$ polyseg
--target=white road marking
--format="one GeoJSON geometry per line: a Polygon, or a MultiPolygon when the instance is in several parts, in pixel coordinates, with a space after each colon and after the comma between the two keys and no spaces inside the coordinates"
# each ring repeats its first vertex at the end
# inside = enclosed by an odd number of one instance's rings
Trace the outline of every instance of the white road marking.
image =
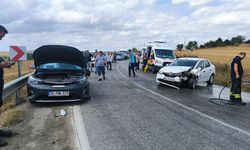
{"type": "MultiPolygon", "coordinates": [[[[128,80],[133,83],[137,86],[149,92],[166,100],[170,102],[186,109],[193,112],[198,114],[203,117],[207,118],[224,126],[232,129],[244,134],[248,136],[250,136],[250,133],[246,131],[234,126],[222,121],[211,116],[205,114],[201,112],[190,107],[184,105],[170,98],[168,98],[162,95],[147,88],[146,88],[143,86],[135,82],[136,81],[128,80]]],[[[120,65],[117,65],[116,68],[121,76],[122,76],[126,79],[127,79],[129,78],[122,73],[121,72],[118,67],[120,65]]]]}
{"type": "Polygon", "coordinates": [[[78,149],[81,150],[91,150],[88,139],[85,127],[82,116],[80,108],[80,106],[76,105],[77,106],[73,106],[73,119],[74,127],[76,131],[76,138],[77,138],[76,140],[78,145],[78,149]]]}

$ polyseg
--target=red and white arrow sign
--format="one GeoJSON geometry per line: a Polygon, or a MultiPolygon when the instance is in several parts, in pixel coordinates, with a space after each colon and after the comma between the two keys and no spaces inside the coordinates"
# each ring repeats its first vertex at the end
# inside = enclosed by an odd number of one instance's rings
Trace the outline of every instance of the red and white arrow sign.
{"type": "Polygon", "coordinates": [[[26,49],[26,47],[22,46],[10,46],[9,52],[10,58],[12,61],[27,60],[26,49]]]}

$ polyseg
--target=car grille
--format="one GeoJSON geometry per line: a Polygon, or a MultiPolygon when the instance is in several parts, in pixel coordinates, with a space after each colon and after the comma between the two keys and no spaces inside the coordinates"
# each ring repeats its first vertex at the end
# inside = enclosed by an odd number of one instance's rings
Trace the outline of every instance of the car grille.
{"type": "Polygon", "coordinates": [[[69,95],[71,96],[59,97],[50,97],[46,95],[42,95],[37,98],[37,100],[61,100],[76,99],[80,99],[81,97],[77,95],[73,94],[69,95]]]}
{"type": "Polygon", "coordinates": [[[175,85],[175,86],[179,86],[181,84],[177,82],[172,82],[161,79],[158,79],[158,81],[168,84],[175,85]]]}
{"type": "Polygon", "coordinates": [[[179,75],[172,73],[162,73],[167,77],[175,77],[179,75]]]}

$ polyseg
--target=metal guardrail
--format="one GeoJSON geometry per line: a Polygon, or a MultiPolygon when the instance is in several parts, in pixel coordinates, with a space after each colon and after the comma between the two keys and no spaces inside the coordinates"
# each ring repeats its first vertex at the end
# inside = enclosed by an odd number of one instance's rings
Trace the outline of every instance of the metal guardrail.
{"type": "Polygon", "coordinates": [[[4,85],[3,93],[2,98],[4,102],[6,99],[7,98],[17,91],[19,89],[26,85],[28,78],[32,73],[31,73],[29,74],[28,74],[12,81],[4,85]]]}

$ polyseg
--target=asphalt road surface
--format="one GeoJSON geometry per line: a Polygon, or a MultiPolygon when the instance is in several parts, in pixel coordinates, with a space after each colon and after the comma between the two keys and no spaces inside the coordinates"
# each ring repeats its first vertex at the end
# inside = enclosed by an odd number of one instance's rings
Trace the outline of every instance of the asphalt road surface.
{"type": "MultiPolygon", "coordinates": [[[[155,81],[155,75],[149,72],[145,74],[141,71],[136,72],[137,77],[128,77],[127,62],[119,62],[113,65],[113,71],[106,71],[106,80],[101,81],[97,81],[97,76],[93,73],[89,79],[91,87],[90,88],[92,99],[79,107],[81,111],[89,143],[92,150],[179,150],[183,149],[188,150],[208,150],[212,149],[235,150],[250,150],[250,98],[249,94],[243,94],[243,98],[248,104],[245,106],[234,106],[230,105],[220,106],[209,102],[210,98],[218,96],[221,87],[217,86],[208,87],[205,85],[198,86],[195,90],[187,89],[182,89],[178,90],[165,86],[158,85],[155,81]]],[[[224,94],[227,94],[227,90],[224,94]]]]}

